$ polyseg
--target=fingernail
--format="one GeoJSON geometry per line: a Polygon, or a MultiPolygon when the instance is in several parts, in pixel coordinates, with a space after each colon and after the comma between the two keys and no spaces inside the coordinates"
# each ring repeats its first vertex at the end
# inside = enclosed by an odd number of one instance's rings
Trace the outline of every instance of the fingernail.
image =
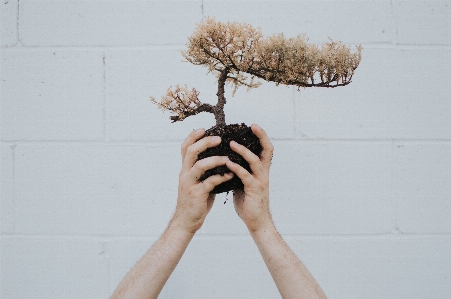
{"type": "Polygon", "coordinates": [[[224,161],[228,161],[229,160],[228,156],[222,156],[222,160],[224,161]]]}
{"type": "Polygon", "coordinates": [[[213,142],[218,142],[222,139],[221,138],[217,136],[213,136],[212,139],[213,142]]]}
{"type": "Polygon", "coordinates": [[[233,145],[237,145],[237,142],[233,141],[231,141],[230,144],[233,145]]]}

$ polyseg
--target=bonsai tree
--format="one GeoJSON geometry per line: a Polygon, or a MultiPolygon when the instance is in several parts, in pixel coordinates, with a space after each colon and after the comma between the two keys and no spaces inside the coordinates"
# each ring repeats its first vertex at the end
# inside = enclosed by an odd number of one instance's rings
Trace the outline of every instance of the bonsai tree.
{"type": "MultiPolygon", "coordinates": [[[[200,102],[199,93],[195,88],[190,89],[186,85],[168,89],[166,95],[162,97],[159,103],[152,96],[150,100],[163,110],[168,110],[175,115],[169,117],[173,122],[182,121],[186,118],[202,112],[208,112],[213,114],[217,124],[206,131],[206,136],[220,136],[222,140],[221,144],[200,154],[198,159],[216,155],[228,156],[233,161],[240,164],[250,172],[250,167],[244,159],[230,149],[229,142],[233,140],[245,146],[258,156],[262,149],[258,139],[244,123],[238,124],[226,125],[224,110],[226,99],[224,95],[226,83],[232,85],[234,94],[238,87],[244,86],[250,89],[259,87],[261,83],[255,80],[260,79],[286,85],[293,85],[299,88],[314,87],[333,88],[349,84],[361,59],[361,47],[358,45],[356,53],[351,53],[350,49],[340,42],[331,41],[320,46],[307,43],[307,39],[303,34],[293,38],[287,38],[281,33],[264,38],[260,29],[244,23],[220,23],[211,18],[207,18],[204,22],[200,23],[188,41],[187,48],[182,54],[186,60],[193,64],[207,67],[210,72],[216,75],[218,81],[217,100],[216,105],[200,102]]],[[[243,188],[243,184],[237,176],[215,188],[212,193],[219,193],[243,188]]],[[[207,171],[199,180],[203,180],[214,174],[223,174],[229,170],[224,166],[207,171]]]]}

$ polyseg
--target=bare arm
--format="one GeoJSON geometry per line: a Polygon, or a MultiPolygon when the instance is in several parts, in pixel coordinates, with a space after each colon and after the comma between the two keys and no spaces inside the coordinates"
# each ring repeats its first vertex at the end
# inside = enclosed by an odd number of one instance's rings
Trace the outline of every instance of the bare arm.
{"type": "Polygon", "coordinates": [[[115,291],[111,298],[117,299],[122,298],[157,298],[166,282],[178,263],[195,233],[202,225],[214,202],[214,194],[209,194],[215,186],[232,178],[233,174],[218,175],[212,176],[202,182],[197,179],[207,170],[225,164],[229,159],[217,156],[206,158],[196,162],[198,153],[205,151],[209,147],[214,147],[220,143],[220,138],[208,137],[199,140],[206,132],[202,129],[191,133],[182,145],[182,168],[179,178],[179,186],[176,210],[173,217],[164,233],[142,258],[138,261],[124,278],[115,291]]]}
{"type": "Polygon", "coordinates": [[[239,165],[229,161],[226,163],[227,167],[237,175],[242,181],[244,185],[244,191],[238,190],[234,190],[234,202],[236,211],[240,217],[245,223],[264,260],[283,299],[294,298],[326,298],[320,287],[302,263],[289,247],[278,233],[273,223],[269,208],[269,172],[273,151],[273,147],[265,132],[259,127],[253,124],[252,129],[255,135],[259,138],[263,148],[262,154],[258,157],[254,154],[244,147],[234,142],[231,142],[231,148],[249,162],[253,174],[251,174],[239,165]]]}
{"type": "Polygon", "coordinates": [[[276,230],[274,226],[254,232],[251,232],[251,234],[277,286],[282,298],[326,298],[320,287],[303,264],[283,240],[276,230]]]}
{"type": "Polygon", "coordinates": [[[160,238],[134,266],[119,285],[111,298],[157,298],[167,280],[175,268],[193,236],[194,235],[170,225],[160,238]]]}

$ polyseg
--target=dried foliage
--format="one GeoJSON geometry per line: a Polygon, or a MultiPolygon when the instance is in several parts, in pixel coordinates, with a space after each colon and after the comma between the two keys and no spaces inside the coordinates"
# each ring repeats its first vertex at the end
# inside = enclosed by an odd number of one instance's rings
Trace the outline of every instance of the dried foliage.
{"type": "Polygon", "coordinates": [[[196,114],[201,110],[215,113],[222,109],[225,103],[224,92],[224,83],[233,84],[234,93],[238,87],[245,86],[249,89],[258,87],[260,83],[254,80],[258,78],[278,84],[293,85],[300,87],[335,87],[350,84],[353,75],[361,60],[361,47],[357,46],[357,51],[352,54],[349,48],[340,42],[331,41],[321,46],[306,43],[308,39],[302,34],[294,38],[287,38],[281,33],[264,38],[260,29],[255,28],[248,24],[216,22],[213,18],[209,18],[199,25],[189,40],[186,50],[182,52],[185,59],[195,65],[206,66],[210,72],[215,73],[218,79],[218,105],[209,107],[221,109],[205,109],[197,97],[199,93],[194,90],[182,89],[178,87],[173,91],[169,89],[167,95],[163,97],[161,103],[157,103],[160,108],[169,110],[175,113],[178,117],[171,117],[173,121],[182,120],[188,116],[196,114]]]}
{"type": "Polygon", "coordinates": [[[237,89],[241,84],[251,88],[259,86],[252,81],[256,77],[281,84],[294,85],[301,87],[317,86],[322,87],[332,87],[349,84],[356,68],[359,64],[361,57],[360,46],[353,55],[348,47],[339,42],[330,41],[321,47],[307,43],[307,39],[303,34],[293,38],[287,38],[282,34],[273,35],[267,38],[263,37],[261,31],[248,24],[232,23],[223,24],[210,17],[204,22],[198,25],[197,29],[189,39],[188,49],[182,53],[188,61],[196,65],[203,65],[207,67],[218,76],[226,68],[230,69],[227,81],[234,84],[237,89]]]}
{"type": "Polygon", "coordinates": [[[198,98],[199,93],[194,87],[190,90],[187,86],[181,87],[178,84],[173,90],[171,86],[168,89],[166,95],[162,97],[160,102],[157,102],[154,97],[150,97],[151,102],[155,104],[164,111],[168,110],[177,115],[169,117],[173,122],[178,121],[182,121],[187,117],[193,115],[206,111],[207,112],[211,112],[212,106],[208,104],[202,104],[198,98]]]}

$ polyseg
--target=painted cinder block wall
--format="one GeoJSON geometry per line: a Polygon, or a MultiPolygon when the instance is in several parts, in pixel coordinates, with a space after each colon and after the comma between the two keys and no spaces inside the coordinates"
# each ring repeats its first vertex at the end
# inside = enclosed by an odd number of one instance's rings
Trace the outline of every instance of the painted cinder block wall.
{"type": "MultiPolygon", "coordinates": [[[[49,1],[5,0],[0,2],[1,40],[1,298],[107,298],[130,268],[163,232],[176,204],[181,142],[191,130],[214,125],[213,117],[205,113],[174,124],[148,100],[150,95],[161,96],[168,86],[185,83],[201,91],[201,100],[214,100],[215,79],[202,68],[183,62],[180,53],[196,24],[206,16],[215,16],[217,20],[247,22],[262,28],[265,35],[282,32],[291,37],[306,32],[311,42],[320,43],[333,39],[364,47],[362,62],[350,86],[333,89],[300,89],[266,83],[250,93],[240,89],[233,98],[227,90],[226,122],[257,123],[267,130],[275,146],[271,177],[271,209],[278,230],[316,278],[330,298],[451,298],[451,1],[80,1],[49,1]]],[[[279,298],[278,292],[249,234],[233,210],[232,195],[221,195],[159,297],[164,298],[279,298]]]]}

